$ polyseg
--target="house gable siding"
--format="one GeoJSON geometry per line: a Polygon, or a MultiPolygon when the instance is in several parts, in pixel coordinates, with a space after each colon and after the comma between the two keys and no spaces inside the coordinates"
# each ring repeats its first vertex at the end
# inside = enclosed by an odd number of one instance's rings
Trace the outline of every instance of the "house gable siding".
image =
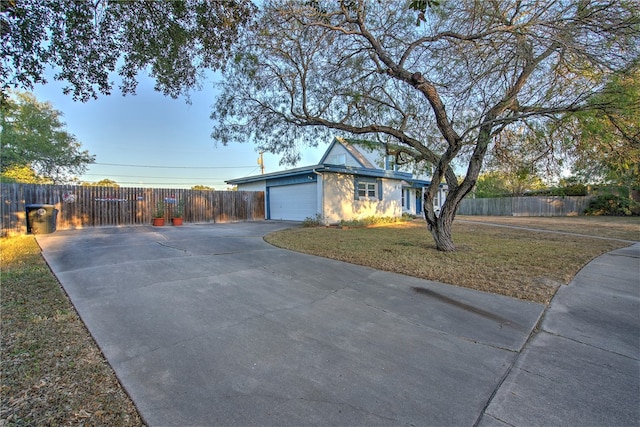
{"type": "Polygon", "coordinates": [[[330,151],[326,154],[324,163],[328,164],[349,166],[350,167],[362,167],[362,165],[352,156],[350,152],[345,149],[345,147],[340,144],[334,144],[330,151]]]}
{"type": "Polygon", "coordinates": [[[341,165],[351,167],[370,169],[377,169],[376,162],[377,157],[376,153],[365,150],[359,149],[341,138],[336,138],[329,147],[320,161],[321,164],[341,165]]]}

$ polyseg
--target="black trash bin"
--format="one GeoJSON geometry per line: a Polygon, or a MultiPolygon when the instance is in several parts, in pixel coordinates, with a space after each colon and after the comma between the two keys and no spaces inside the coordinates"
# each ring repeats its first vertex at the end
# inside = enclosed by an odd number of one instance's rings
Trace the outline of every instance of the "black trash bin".
{"type": "Polygon", "coordinates": [[[24,207],[26,208],[27,228],[27,233],[34,234],[46,234],[55,232],[56,228],[56,223],[58,210],[56,209],[54,205],[44,204],[28,204],[24,207]]]}

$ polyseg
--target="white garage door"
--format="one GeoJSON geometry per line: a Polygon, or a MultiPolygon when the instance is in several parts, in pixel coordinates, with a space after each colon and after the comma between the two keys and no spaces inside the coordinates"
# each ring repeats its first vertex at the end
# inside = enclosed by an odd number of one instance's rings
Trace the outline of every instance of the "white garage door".
{"type": "Polygon", "coordinates": [[[308,217],[313,218],[317,212],[317,184],[313,182],[311,183],[272,187],[268,188],[269,194],[270,219],[292,220],[301,221],[308,217]]]}

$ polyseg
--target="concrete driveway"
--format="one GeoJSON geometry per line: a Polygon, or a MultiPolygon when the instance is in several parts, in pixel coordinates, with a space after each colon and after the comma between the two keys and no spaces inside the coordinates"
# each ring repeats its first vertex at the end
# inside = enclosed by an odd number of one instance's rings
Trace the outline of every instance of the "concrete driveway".
{"type": "Polygon", "coordinates": [[[546,307],[541,305],[287,251],[270,246],[261,239],[266,233],[293,226],[285,222],[249,223],[152,227],[100,228],[58,232],[37,237],[45,257],[146,422],[155,425],[475,425],[511,367],[546,307]]]}

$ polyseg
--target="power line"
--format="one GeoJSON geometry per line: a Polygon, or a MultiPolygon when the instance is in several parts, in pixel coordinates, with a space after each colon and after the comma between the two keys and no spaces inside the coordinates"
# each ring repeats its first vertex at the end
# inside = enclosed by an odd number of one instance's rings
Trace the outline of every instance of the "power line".
{"type": "Polygon", "coordinates": [[[89,176],[104,177],[106,176],[128,178],[134,178],[157,179],[171,179],[194,180],[210,180],[214,178],[208,177],[186,177],[164,176],[157,176],[135,175],[127,175],[108,173],[96,174],[98,173],[86,173],[82,176],[89,176]]]}
{"type": "Polygon", "coordinates": [[[222,182],[213,182],[202,184],[185,183],[165,182],[149,182],[145,183],[128,181],[118,181],[117,184],[119,185],[123,184],[141,186],[147,186],[151,185],[156,186],[160,185],[165,186],[175,186],[173,185],[181,186],[208,185],[208,186],[227,185],[226,183],[222,182]]]}
{"type": "Polygon", "coordinates": [[[170,166],[148,165],[137,165],[125,164],[105,163],[95,162],[94,165],[116,166],[127,167],[153,168],[176,169],[238,169],[242,168],[246,169],[251,168],[255,168],[255,165],[247,166],[222,166],[204,167],[182,166],[170,166]]]}

